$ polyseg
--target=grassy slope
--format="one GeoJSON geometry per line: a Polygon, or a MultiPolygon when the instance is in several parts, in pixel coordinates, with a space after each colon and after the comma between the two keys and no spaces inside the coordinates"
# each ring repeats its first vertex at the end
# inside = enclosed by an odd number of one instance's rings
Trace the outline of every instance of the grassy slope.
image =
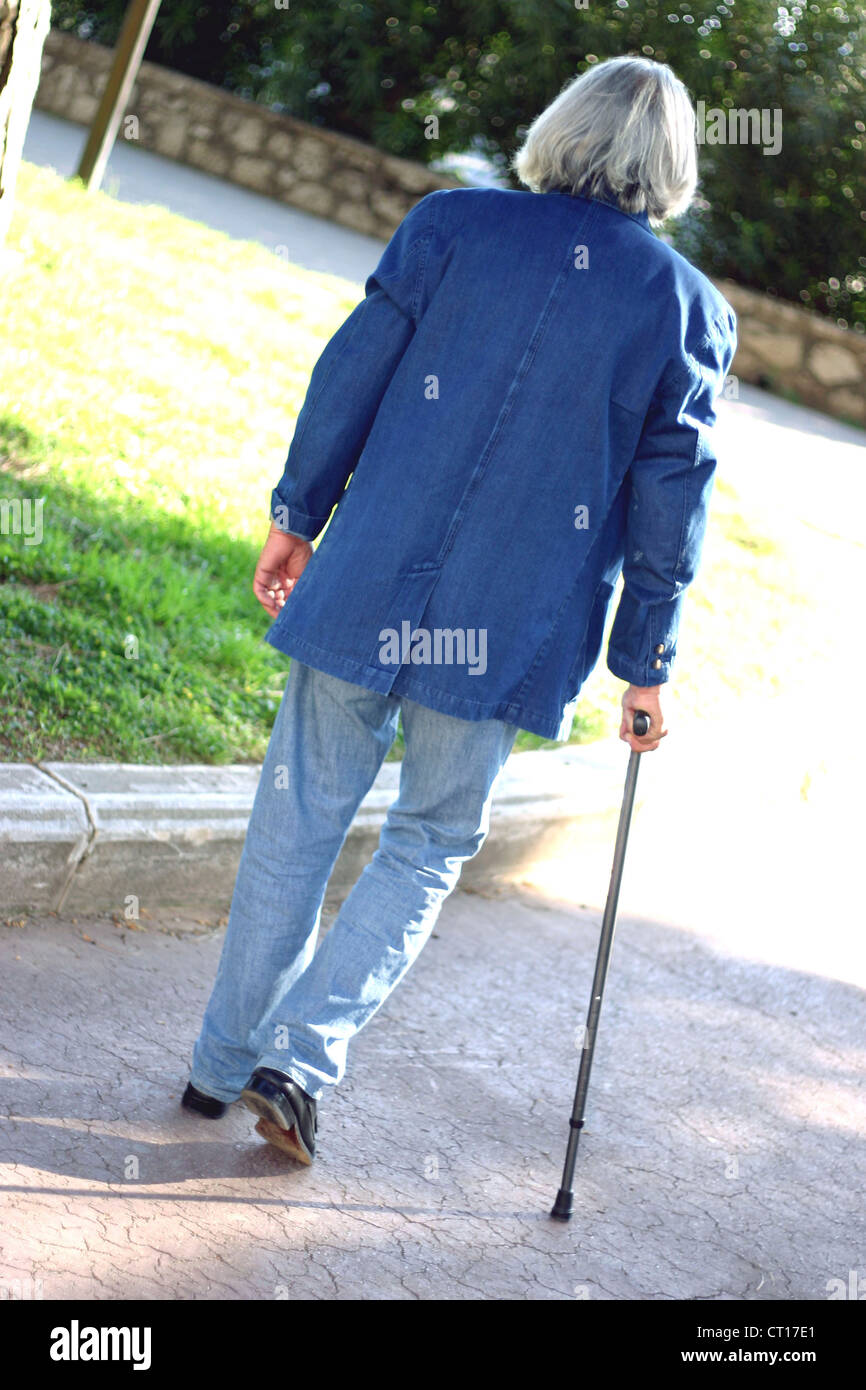
{"type": "MultiPolygon", "coordinates": [[[[47,171],[22,167],[0,314],[0,471],[0,497],[44,497],[44,540],[28,546],[22,536],[0,535],[0,621],[2,632],[0,758],[100,758],[130,761],[240,761],[261,758],[286,675],[286,661],[261,640],[269,621],[250,594],[252,570],[267,524],[268,504],[316,356],[359,298],[359,287],[287,264],[256,244],[239,242],[156,208],[130,207],[101,194],[88,195],[47,171]]],[[[680,708],[762,687],[766,628],[783,621],[792,604],[792,572],[771,540],[753,536],[722,485],[717,492],[706,563],[689,601],[676,684],[680,708]],[[720,671],[715,655],[730,638],[754,585],[773,596],[764,623],[735,667],[720,671]]],[[[601,664],[588,685],[572,741],[586,740],[615,729],[622,686],[601,664]]],[[[538,747],[546,741],[524,733],[517,746],[538,747]]]]}

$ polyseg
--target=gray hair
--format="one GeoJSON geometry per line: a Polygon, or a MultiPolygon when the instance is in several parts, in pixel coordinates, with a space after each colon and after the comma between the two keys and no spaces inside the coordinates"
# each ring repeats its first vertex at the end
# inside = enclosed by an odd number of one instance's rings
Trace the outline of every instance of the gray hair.
{"type": "Polygon", "coordinates": [[[522,183],[535,192],[564,191],[577,196],[600,197],[617,203],[626,213],[646,212],[653,226],[684,213],[691,203],[697,183],[696,119],[687,90],[667,65],[640,57],[619,57],[602,62],[572,80],[531,123],[522,146],[509,163],[522,183]]]}

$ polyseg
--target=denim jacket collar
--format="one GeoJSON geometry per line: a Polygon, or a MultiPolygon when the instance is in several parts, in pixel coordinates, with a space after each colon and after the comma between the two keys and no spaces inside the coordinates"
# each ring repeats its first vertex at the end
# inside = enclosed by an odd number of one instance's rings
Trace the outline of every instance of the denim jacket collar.
{"type": "Polygon", "coordinates": [[[559,190],[548,190],[548,194],[552,193],[559,196],[578,198],[588,202],[600,202],[629,218],[637,222],[652,234],[652,228],[650,227],[648,214],[645,210],[638,213],[631,213],[624,210],[615,199],[596,195],[590,196],[572,194],[567,190],[561,189],[559,190]]]}

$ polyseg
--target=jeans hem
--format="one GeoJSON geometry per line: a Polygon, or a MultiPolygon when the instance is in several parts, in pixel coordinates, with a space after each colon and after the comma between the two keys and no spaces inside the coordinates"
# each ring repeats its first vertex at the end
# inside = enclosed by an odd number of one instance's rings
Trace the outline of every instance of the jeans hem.
{"type": "Polygon", "coordinates": [[[263,1055],[256,1064],[257,1067],[267,1067],[281,1072],[288,1076],[312,1099],[319,1101],[322,1095],[322,1088],[311,1088],[311,1083],[299,1067],[287,1064],[284,1059],[275,1060],[263,1055]]]}
{"type": "Polygon", "coordinates": [[[235,1091],[229,1091],[224,1087],[212,1083],[206,1078],[199,1079],[198,1074],[191,1072],[189,1076],[189,1082],[195,1089],[212,1098],[222,1101],[227,1104],[235,1103],[240,1097],[243,1087],[235,1091]]]}

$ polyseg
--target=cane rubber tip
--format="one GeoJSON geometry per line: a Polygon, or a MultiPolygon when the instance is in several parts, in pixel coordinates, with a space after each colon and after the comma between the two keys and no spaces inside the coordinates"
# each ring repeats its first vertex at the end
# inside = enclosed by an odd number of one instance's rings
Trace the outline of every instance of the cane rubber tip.
{"type": "Polygon", "coordinates": [[[573,1194],[560,1189],[553,1207],[550,1214],[551,1218],[562,1221],[567,1221],[571,1218],[573,1206],[573,1194]]]}

